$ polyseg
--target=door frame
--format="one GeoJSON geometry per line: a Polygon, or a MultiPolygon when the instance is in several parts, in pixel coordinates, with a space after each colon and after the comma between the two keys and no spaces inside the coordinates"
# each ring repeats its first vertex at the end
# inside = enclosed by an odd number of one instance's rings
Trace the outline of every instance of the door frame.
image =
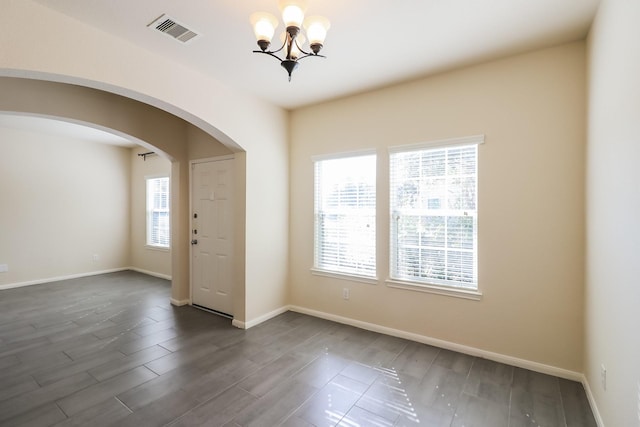
{"type": "MultiPolygon", "coordinates": [[[[188,237],[189,241],[189,293],[188,304],[192,306],[193,304],[193,245],[190,243],[193,238],[193,203],[194,199],[193,194],[193,171],[196,164],[230,160],[234,160],[234,167],[235,165],[235,155],[231,154],[200,159],[190,160],[189,163],[189,233],[188,237]]],[[[236,247],[235,243],[236,237],[234,232],[234,248],[236,247]]],[[[234,301],[236,297],[236,294],[234,291],[233,295],[234,301]]],[[[234,176],[234,182],[235,180],[235,174],[234,176]]]]}

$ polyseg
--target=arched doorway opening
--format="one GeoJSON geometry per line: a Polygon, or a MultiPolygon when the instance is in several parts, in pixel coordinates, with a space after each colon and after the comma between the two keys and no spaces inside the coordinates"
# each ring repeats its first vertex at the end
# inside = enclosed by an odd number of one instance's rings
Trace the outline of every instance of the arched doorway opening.
{"type": "MultiPolygon", "coordinates": [[[[34,115],[82,124],[86,126],[98,128],[129,139],[146,148],[157,153],[171,161],[171,192],[172,196],[171,237],[172,244],[171,257],[172,292],[171,302],[176,305],[189,303],[189,248],[190,233],[189,224],[189,161],[200,158],[235,154],[240,163],[244,162],[245,155],[237,146],[227,147],[210,135],[181,118],[144,103],[103,91],[67,84],[15,78],[0,78],[0,87],[5,95],[0,100],[0,112],[34,115]]],[[[235,267],[238,272],[234,286],[244,288],[244,243],[241,239],[236,245],[236,262],[235,267]]],[[[240,188],[234,209],[239,217],[244,217],[244,188],[240,188]]],[[[244,289],[239,289],[235,312],[244,318],[244,289]]],[[[237,173],[244,173],[245,167],[239,167],[237,173]]],[[[242,176],[238,183],[246,182],[242,176]]],[[[240,222],[239,227],[245,226],[240,222]]]]}

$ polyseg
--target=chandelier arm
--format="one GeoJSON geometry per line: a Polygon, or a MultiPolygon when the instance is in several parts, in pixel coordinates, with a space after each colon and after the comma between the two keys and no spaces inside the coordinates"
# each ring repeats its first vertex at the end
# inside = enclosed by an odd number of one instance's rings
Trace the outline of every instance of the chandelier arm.
{"type": "Polygon", "coordinates": [[[305,57],[313,54],[302,49],[302,47],[298,44],[297,39],[297,37],[294,41],[296,46],[301,53],[305,55],[302,57],[305,57]]]}
{"type": "Polygon", "coordinates": [[[283,60],[276,55],[275,54],[283,50],[287,43],[286,42],[286,37],[285,40],[281,47],[278,49],[273,51],[261,50],[253,50],[253,53],[260,53],[267,54],[271,56],[272,56],[280,61],[282,61],[283,60]]]}
{"type": "Polygon", "coordinates": [[[270,51],[254,50],[251,52],[256,53],[265,54],[270,56],[281,62],[282,60],[282,58],[281,58],[274,54],[276,53],[274,52],[278,52],[282,49],[280,49],[276,51],[270,51]]]}
{"type": "MultiPolygon", "coordinates": [[[[264,53],[269,53],[273,54],[277,53],[283,50],[287,43],[286,37],[285,36],[285,40],[280,48],[274,51],[269,51],[264,53]]],[[[276,55],[272,55],[274,56],[276,55]]],[[[276,57],[277,59],[277,56],[276,57]]]]}
{"type": "Polygon", "coordinates": [[[307,54],[302,56],[296,59],[298,60],[298,61],[305,58],[310,57],[314,57],[325,58],[326,60],[326,56],[318,54],[310,53],[307,54]]]}

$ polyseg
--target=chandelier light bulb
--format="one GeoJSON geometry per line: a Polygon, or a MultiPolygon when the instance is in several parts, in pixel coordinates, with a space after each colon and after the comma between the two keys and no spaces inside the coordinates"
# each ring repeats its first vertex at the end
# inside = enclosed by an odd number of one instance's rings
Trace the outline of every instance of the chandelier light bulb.
{"type": "Polygon", "coordinates": [[[251,15],[250,19],[256,38],[258,42],[264,41],[270,43],[273,37],[275,30],[278,26],[278,22],[274,15],[264,12],[256,12],[251,15]]]}
{"type": "Polygon", "coordinates": [[[279,0],[279,6],[282,13],[282,18],[287,28],[292,27],[301,28],[304,20],[304,15],[306,8],[306,2],[302,1],[290,0],[279,0]]]}
{"type": "Polygon", "coordinates": [[[313,16],[308,18],[304,21],[304,25],[308,39],[309,39],[310,46],[317,45],[323,46],[328,31],[330,27],[330,23],[328,19],[324,17],[320,16],[313,16]]]}

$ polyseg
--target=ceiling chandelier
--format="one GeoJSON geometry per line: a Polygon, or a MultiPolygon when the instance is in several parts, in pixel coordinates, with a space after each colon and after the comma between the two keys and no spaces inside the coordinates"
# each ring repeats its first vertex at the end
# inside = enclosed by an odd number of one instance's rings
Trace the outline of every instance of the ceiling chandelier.
{"type": "Polygon", "coordinates": [[[276,50],[268,50],[275,31],[278,26],[278,21],[273,15],[265,12],[255,12],[250,18],[260,50],[254,50],[253,52],[269,55],[277,59],[287,72],[290,82],[292,72],[297,68],[299,60],[308,57],[326,57],[319,54],[323,46],[327,31],[330,27],[329,21],[321,16],[313,16],[303,19],[307,3],[303,0],[279,0],[279,6],[286,29],[282,36],[282,46],[276,50]],[[305,36],[301,30],[303,26],[309,43],[307,51],[303,48],[305,44],[305,36]],[[279,51],[283,57],[278,56],[279,51]]]}

